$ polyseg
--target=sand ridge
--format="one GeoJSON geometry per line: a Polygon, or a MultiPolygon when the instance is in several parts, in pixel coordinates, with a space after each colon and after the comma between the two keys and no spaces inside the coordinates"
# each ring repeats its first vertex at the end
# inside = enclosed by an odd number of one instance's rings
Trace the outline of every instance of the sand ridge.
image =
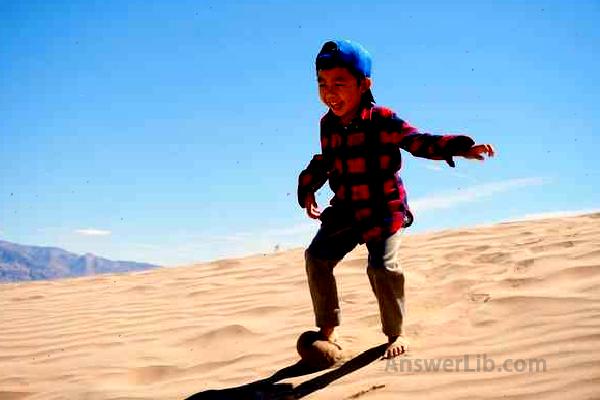
{"type": "MultiPolygon", "coordinates": [[[[297,361],[295,346],[297,336],[314,325],[303,261],[303,248],[288,251],[195,265],[133,273],[51,281],[2,284],[0,292],[0,399],[180,399],[211,389],[232,388],[265,378],[297,361]]],[[[376,360],[329,382],[324,388],[305,390],[300,397],[315,399],[460,399],[464,398],[555,399],[593,399],[600,393],[600,214],[505,223],[481,227],[405,236],[401,260],[407,279],[407,309],[406,334],[413,345],[404,360],[412,362],[413,371],[400,371],[400,364],[376,360]],[[468,371],[459,368],[446,371],[417,370],[416,365],[429,360],[453,363],[468,356],[472,369],[484,356],[499,365],[507,360],[544,360],[546,372],[468,371]]],[[[336,267],[342,311],[341,341],[356,355],[383,342],[377,307],[366,278],[366,249],[361,245],[336,267]]],[[[327,373],[323,371],[280,381],[296,386],[327,373]]],[[[282,398],[265,392],[263,398],[282,398]]]]}

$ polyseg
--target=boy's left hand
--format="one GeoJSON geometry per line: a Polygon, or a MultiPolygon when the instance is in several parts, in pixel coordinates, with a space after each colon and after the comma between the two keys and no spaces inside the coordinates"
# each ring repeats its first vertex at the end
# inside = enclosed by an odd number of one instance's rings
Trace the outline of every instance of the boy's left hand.
{"type": "Polygon", "coordinates": [[[494,157],[495,153],[494,148],[489,144],[483,144],[479,145],[473,145],[468,151],[462,152],[456,155],[469,159],[485,160],[483,154],[487,154],[488,157],[494,157]]]}

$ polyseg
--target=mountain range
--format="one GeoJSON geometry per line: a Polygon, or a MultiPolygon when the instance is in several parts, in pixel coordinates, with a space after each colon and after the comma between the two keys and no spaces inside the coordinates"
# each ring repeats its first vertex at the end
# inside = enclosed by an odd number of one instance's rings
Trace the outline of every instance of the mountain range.
{"type": "Polygon", "coordinates": [[[0,282],[28,281],[87,276],[106,273],[115,273],[145,270],[158,267],[157,265],[127,261],[113,261],[88,253],[81,255],[75,254],[59,248],[22,245],[0,240],[0,282]]]}

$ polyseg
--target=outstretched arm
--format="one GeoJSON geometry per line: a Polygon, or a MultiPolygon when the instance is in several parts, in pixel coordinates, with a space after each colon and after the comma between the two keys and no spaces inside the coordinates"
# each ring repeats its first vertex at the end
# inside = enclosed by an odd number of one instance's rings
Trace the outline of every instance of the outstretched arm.
{"type": "Polygon", "coordinates": [[[388,137],[383,141],[391,141],[415,156],[425,158],[437,160],[445,160],[451,167],[455,167],[453,156],[461,156],[466,158],[483,160],[482,154],[486,154],[491,157],[495,154],[492,145],[476,145],[471,137],[464,135],[435,135],[427,133],[421,133],[416,128],[400,118],[395,113],[390,112],[387,119],[388,129],[386,134],[388,137]]]}

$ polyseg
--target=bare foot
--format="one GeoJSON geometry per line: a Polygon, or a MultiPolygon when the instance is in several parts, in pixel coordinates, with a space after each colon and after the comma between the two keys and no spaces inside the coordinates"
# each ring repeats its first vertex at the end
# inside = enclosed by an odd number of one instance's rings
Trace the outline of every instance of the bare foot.
{"type": "Polygon", "coordinates": [[[388,359],[393,358],[405,353],[408,349],[408,344],[405,338],[401,336],[389,336],[388,339],[388,344],[385,351],[384,359],[388,359]]]}

